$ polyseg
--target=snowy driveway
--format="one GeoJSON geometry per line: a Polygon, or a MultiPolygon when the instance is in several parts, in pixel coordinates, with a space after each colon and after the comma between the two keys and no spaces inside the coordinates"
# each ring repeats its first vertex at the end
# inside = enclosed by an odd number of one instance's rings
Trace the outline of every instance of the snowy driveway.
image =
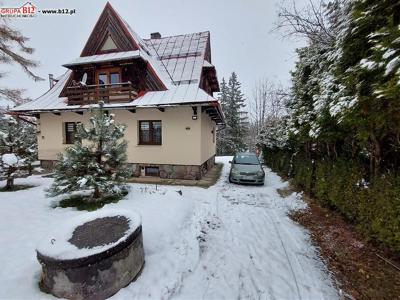
{"type": "MultiPolygon", "coordinates": [[[[229,158],[223,157],[216,160],[225,163],[221,179],[216,185],[208,189],[193,187],[159,186],[132,184],[128,199],[105,206],[104,210],[115,208],[133,209],[142,214],[146,265],[140,278],[116,294],[112,299],[274,299],[304,300],[339,299],[322,262],[310,242],[307,231],[290,220],[286,215],[289,210],[305,207],[300,197],[294,194],[283,199],[276,190],[287,186],[273,173],[267,170],[265,187],[240,186],[229,184],[227,180],[229,158]]],[[[31,181],[39,186],[30,190],[0,194],[0,299],[48,299],[53,298],[40,292],[37,285],[40,275],[40,267],[35,258],[35,246],[46,233],[65,219],[84,213],[72,209],[50,208],[51,200],[44,197],[43,188],[51,184],[51,179],[32,177],[21,182],[31,181]]]]}

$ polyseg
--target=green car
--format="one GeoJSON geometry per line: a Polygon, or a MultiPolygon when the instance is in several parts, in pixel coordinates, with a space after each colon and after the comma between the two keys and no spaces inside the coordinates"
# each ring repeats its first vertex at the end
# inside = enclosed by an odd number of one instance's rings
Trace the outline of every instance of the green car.
{"type": "Polygon", "coordinates": [[[229,176],[229,182],[234,183],[238,183],[260,185],[264,185],[265,173],[259,160],[255,153],[246,153],[237,153],[234,157],[232,161],[230,161],[231,164],[231,168],[229,176]]]}

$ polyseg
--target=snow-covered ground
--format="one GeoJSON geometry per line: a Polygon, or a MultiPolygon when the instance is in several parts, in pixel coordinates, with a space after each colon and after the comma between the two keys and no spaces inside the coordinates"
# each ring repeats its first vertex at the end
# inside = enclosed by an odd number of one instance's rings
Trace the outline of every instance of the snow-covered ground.
{"type": "MultiPolygon", "coordinates": [[[[226,177],[229,171],[228,156],[216,159],[224,164],[222,176],[216,185],[208,189],[193,187],[161,186],[132,184],[130,192],[126,199],[114,204],[105,205],[102,210],[116,209],[135,210],[142,215],[146,265],[138,280],[114,295],[112,299],[273,299],[307,300],[334,299],[339,298],[323,263],[311,243],[307,231],[290,220],[287,215],[288,211],[304,207],[301,196],[294,194],[283,199],[276,191],[288,185],[266,168],[266,183],[264,187],[241,186],[229,184],[226,177]]],[[[38,186],[32,189],[8,193],[0,193],[0,299],[56,299],[39,291],[40,266],[36,259],[35,247],[47,233],[69,219],[85,212],[62,208],[51,208],[51,199],[45,197],[43,190],[51,184],[51,179],[34,176],[26,179],[20,179],[17,183],[30,183],[38,186]]]]}

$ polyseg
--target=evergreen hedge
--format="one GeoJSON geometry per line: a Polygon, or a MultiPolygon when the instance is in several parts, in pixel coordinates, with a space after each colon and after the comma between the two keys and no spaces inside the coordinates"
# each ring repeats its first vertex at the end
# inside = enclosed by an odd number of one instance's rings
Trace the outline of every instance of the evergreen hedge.
{"type": "Polygon", "coordinates": [[[390,173],[374,178],[373,182],[368,183],[366,179],[366,170],[360,162],[342,158],[334,161],[321,158],[313,160],[303,153],[292,154],[288,151],[264,149],[264,160],[271,169],[281,175],[293,178],[294,184],[313,196],[322,205],[337,210],[349,221],[356,225],[356,228],[371,240],[379,241],[395,251],[400,251],[400,178],[398,174],[390,173]],[[315,163],[314,175],[312,160],[315,163]]]}

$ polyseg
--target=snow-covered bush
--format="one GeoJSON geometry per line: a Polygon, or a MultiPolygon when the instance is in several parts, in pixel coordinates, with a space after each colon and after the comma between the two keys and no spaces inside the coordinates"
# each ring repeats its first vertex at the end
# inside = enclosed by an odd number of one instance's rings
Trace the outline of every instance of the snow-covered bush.
{"type": "Polygon", "coordinates": [[[264,147],[268,149],[283,149],[287,146],[288,138],[288,130],[285,123],[284,119],[279,119],[272,122],[268,122],[261,131],[257,138],[257,144],[264,147]]]}
{"type": "Polygon", "coordinates": [[[37,149],[36,142],[35,130],[33,126],[8,115],[0,115],[0,180],[7,180],[6,189],[11,190],[14,188],[14,179],[20,177],[27,176],[30,172],[31,164],[36,158],[37,149]]]}
{"type": "Polygon", "coordinates": [[[125,191],[124,186],[124,182],[131,174],[126,164],[126,156],[127,142],[123,140],[125,128],[124,125],[116,124],[112,114],[108,115],[103,109],[103,104],[101,103],[100,108],[92,111],[89,125],[77,124],[74,144],[70,147],[66,148],[65,153],[59,155],[59,161],[56,166],[55,175],[55,181],[47,193],[51,196],[69,193],[76,191],[90,190],[94,191],[90,201],[98,201],[103,197],[112,194],[119,194],[125,191]]]}
{"type": "Polygon", "coordinates": [[[22,177],[28,174],[27,170],[23,168],[25,165],[25,160],[19,157],[13,153],[7,153],[0,156],[0,180],[6,180],[6,185],[5,190],[12,190],[14,187],[14,179],[18,177],[22,177]]]}

